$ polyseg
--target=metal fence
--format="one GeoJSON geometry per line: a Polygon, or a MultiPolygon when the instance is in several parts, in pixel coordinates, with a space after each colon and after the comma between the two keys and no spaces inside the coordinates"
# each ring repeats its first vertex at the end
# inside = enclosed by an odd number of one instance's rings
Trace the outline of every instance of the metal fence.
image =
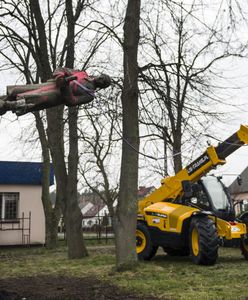
{"type": "MultiPolygon", "coordinates": [[[[84,216],[82,222],[83,235],[85,240],[102,240],[106,242],[106,244],[109,240],[114,239],[114,234],[112,224],[112,218],[109,216],[84,216]]],[[[66,240],[66,232],[63,220],[62,218],[58,229],[58,233],[61,240],[62,239],[66,240]]]]}

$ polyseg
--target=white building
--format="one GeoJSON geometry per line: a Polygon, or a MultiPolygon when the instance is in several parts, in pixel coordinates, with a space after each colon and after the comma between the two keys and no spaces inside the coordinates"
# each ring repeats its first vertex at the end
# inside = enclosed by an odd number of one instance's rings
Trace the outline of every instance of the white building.
{"type": "MultiPolygon", "coordinates": [[[[0,246],[7,245],[38,244],[45,244],[45,219],[41,196],[42,188],[41,184],[42,174],[42,163],[20,162],[10,162],[2,161],[0,164],[0,246]]],[[[51,173],[50,184],[53,184],[53,175],[51,173]]]]}

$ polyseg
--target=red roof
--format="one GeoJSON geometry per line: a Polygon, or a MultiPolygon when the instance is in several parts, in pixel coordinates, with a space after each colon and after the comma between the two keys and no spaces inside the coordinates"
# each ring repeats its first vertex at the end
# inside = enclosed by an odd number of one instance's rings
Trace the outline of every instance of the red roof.
{"type": "Polygon", "coordinates": [[[94,206],[89,207],[89,211],[88,209],[83,215],[85,217],[90,217],[97,216],[97,215],[103,208],[106,205],[103,201],[97,194],[93,193],[83,193],[79,199],[79,206],[81,210],[85,207],[86,207],[88,203],[90,203],[94,206]]]}
{"type": "Polygon", "coordinates": [[[143,198],[152,192],[155,188],[154,186],[150,187],[140,186],[138,192],[138,198],[140,198],[138,199],[143,198]]]}

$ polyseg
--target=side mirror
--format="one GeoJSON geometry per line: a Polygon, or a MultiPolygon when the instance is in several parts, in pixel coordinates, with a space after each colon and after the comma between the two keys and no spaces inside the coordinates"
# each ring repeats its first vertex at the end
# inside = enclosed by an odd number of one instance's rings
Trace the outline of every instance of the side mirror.
{"type": "Polygon", "coordinates": [[[242,179],[240,175],[237,177],[237,181],[238,185],[242,185],[242,179]]]}
{"type": "Polygon", "coordinates": [[[191,203],[196,204],[197,204],[197,198],[193,197],[190,199],[190,201],[191,203]]]}
{"type": "Polygon", "coordinates": [[[190,181],[186,180],[184,181],[182,181],[182,188],[184,193],[184,197],[187,198],[188,198],[192,197],[193,193],[192,188],[190,181]]]}

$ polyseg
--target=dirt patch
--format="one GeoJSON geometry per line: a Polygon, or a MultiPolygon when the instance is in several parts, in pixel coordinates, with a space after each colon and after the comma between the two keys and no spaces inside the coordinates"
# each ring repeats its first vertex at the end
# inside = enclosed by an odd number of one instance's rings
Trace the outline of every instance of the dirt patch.
{"type": "Polygon", "coordinates": [[[75,300],[79,299],[84,300],[111,300],[115,299],[122,300],[154,300],[158,299],[151,296],[145,297],[130,292],[123,291],[115,286],[106,284],[106,283],[94,278],[82,278],[59,276],[60,277],[44,276],[37,277],[30,277],[16,278],[0,279],[0,300],[24,300],[61,299],[70,299],[75,300]]]}

